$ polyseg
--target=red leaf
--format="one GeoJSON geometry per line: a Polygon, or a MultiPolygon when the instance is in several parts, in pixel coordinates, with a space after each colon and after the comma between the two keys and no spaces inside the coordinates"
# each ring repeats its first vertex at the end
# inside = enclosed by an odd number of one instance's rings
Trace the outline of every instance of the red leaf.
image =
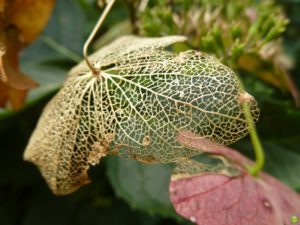
{"type": "Polygon", "coordinates": [[[198,224],[205,225],[279,225],[290,224],[291,217],[295,215],[300,215],[300,198],[298,194],[271,177],[264,175],[262,179],[256,179],[246,173],[240,177],[233,178],[228,176],[215,174],[206,174],[208,175],[197,176],[175,180],[170,182],[170,191],[171,199],[178,214],[198,224]]]}
{"type": "MultiPolygon", "coordinates": [[[[209,152],[225,155],[229,158],[233,159],[237,165],[236,167],[241,171],[241,175],[233,177],[225,174],[214,171],[210,172],[198,172],[198,174],[189,174],[181,168],[180,172],[182,176],[179,174],[173,175],[170,184],[170,196],[177,213],[195,223],[203,225],[286,225],[291,224],[291,218],[294,216],[300,216],[300,195],[289,188],[274,178],[264,173],[258,178],[253,177],[240,167],[241,163],[249,162],[250,160],[233,150],[229,148],[214,145],[209,146],[213,149],[209,152]]],[[[191,147],[203,149],[203,144],[185,136],[179,136],[178,140],[182,143],[191,147]]]]}

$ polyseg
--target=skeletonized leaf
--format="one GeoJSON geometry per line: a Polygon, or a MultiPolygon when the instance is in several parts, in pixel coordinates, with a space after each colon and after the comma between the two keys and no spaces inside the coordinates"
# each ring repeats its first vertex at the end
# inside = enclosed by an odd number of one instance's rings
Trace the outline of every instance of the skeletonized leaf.
{"type": "Polygon", "coordinates": [[[173,162],[201,153],[199,149],[187,148],[177,142],[176,136],[182,131],[187,131],[197,134],[199,139],[203,138],[223,144],[231,144],[247,134],[248,126],[240,105],[241,101],[248,101],[255,121],[259,118],[255,100],[241,90],[238,80],[233,72],[214,58],[196,51],[187,51],[178,54],[163,50],[165,46],[186,40],[181,36],[174,36],[159,38],[140,38],[132,36],[127,36],[119,39],[95,53],[90,58],[96,67],[101,69],[100,76],[94,76],[83,62],[71,70],[69,77],[60,91],[46,107],[32,136],[24,155],[25,159],[32,161],[38,165],[51,188],[56,194],[64,194],[72,192],[88,181],[86,172],[90,165],[98,163],[100,158],[108,154],[113,154],[146,162],[173,162]]]}

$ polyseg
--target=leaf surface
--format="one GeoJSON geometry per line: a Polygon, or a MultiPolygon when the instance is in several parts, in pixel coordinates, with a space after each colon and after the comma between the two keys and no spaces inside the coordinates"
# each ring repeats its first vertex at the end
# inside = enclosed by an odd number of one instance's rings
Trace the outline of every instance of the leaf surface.
{"type": "Polygon", "coordinates": [[[170,184],[170,196],[177,213],[197,224],[206,225],[236,225],[240,224],[247,225],[266,225],[271,224],[275,225],[290,224],[291,218],[300,214],[300,198],[299,194],[290,189],[279,181],[263,172],[259,178],[254,178],[241,167],[240,160],[244,158],[242,162],[248,162],[248,159],[228,148],[224,147],[224,151],[220,149],[216,152],[222,153],[233,153],[225,156],[231,159],[231,167],[225,162],[218,172],[215,167],[209,168],[205,165],[195,161],[186,161],[178,164],[174,171],[170,184]],[[233,171],[240,170],[239,174],[232,174],[233,171]],[[235,167],[235,170],[231,169],[235,167]]]}
{"type": "Polygon", "coordinates": [[[160,162],[172,162],[201,153],[198,149],[187,148],[178,143],[176,137],[180,131],[185,130],[199,135],[198,139],[206,139],[224,144],[229,144],[236,141],[248,133],[248,126],[240,105],[241,101],[248,101],[255,121],[259,118],[256,103],[252,97],[241,91],[238,80],[233,72],[214,58],[196,51],[188,51],[176,54],[162,49],[166,46],[186,39],[181,36],[174,36],[159,38],[140,38],[132,36],[127,36],[119,39],[95,53],[89,58],[92,62],[101,72],[99,76],[94,76],[83,62],[72,69],[63,87],[47,106],[28,145],[24,155],[25,159],[35,162],[40,168],[53,191],[60,194],[72,192],[88,181],[86,172],[90,165],[96,165],[101,158],[108,154],[117,155],[149,163],[160,162]]]}
{"type": "Polygon", "coordinates": [[[128,160],[124,160],[118,157],[107,157],[105,163],[108,177],[117,195],[121,198],[125,200],[134,208],[143,210],[153,214],[154,213],[173,217],[177,216],[173,208],[169,198],[168,189],[169,182],[173,166],[168,164],[152,164],[148,165],[136,161],[128,160]]]}

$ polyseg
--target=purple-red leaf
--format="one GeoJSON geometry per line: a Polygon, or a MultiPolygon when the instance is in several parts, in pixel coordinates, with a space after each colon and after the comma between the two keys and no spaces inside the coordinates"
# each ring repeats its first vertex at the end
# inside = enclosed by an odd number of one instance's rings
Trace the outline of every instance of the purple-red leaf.
{"type": "Polygon", "coordinates": [[[262,179],[256,179],[246,173],[242,176],[233,178],[225,175],[211,174],[196,176],[171,181],[170,186],[170,192],[171,198],[177,213],[197,224],[206,225],[289,225],[292,216],[300,215],[300,199],[299,195],[278,181],[264,174],[262,179]]]}
{"type": "MultiPolygon", "coordinates": [[[[212,169],[205,164],[193,161],[179,163],[173,174],[170,184],[170,196],[177,213],[195,223],[201,225],[289,225],[293,216],[300,217],[300,195],[286,186],[276,179],[264,173],[260,174],[259,179],[252,176],[240,165],[251,161],[234,150],[229,148],[213,145],[211,145],[211,150],[206,150],[214,154],[223,155],[230,159],[231,166],[227,166],[229,161],[224,161],[223,166],[218,166],[219,170],[212,169]],[[234,166],[241,174],[232,175],[231,171],[234,166]],[[190,167],[186,166],[190,163],[190,167]]],[[[203,150],[203,143],[194,141],[179,135],[178,141],[190,147],[201,147],[203,150]]]]}

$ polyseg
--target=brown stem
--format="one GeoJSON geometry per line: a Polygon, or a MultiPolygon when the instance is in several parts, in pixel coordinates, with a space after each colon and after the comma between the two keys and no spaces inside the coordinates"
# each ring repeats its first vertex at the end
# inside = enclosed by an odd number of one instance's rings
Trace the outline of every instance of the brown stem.
{"type": "Polygon", "coordinates": [[[83,49],[83,53],[84,59],[86,62],[86,63],[93,75],[97,76],[100,75],[100,69],[96,69],[92,64],[88,58],[88,54],[87,52],[90,45],[95,36],[102,24],[104,20],[108,14],[115,1],[116,0],[109,0],[104,10],[92,31],[85,43],[83,49]]]}
{"type": "Polygon", "coordinates": [[[133,0],[124,0],[124,2],[128,9],[129,14],[129,18],[132,26],[132,30],[133,34],[137,34],[139,33],[138,22],[138,14],[137,16],[138,10],[138,6],[137,1],[133,0]]]}

